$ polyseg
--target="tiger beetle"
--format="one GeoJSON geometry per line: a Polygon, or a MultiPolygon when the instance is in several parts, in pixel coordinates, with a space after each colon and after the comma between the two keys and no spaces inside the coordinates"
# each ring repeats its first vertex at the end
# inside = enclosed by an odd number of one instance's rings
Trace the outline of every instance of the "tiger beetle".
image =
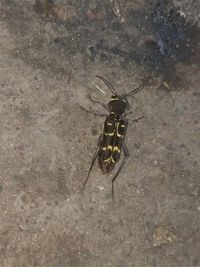
{"type": "MultiPolygon", "coordinates": [[[[100,104],[109,114],[102,114],[90,111],[80,106],[84,111],[91,113],[98,116],[106,116],[103,132],[99,137],[98,144],[91,163],[86,179],[83,185],[83,191],[84,189],[89,177],[96,159],[98,159],[99,166],[103,174],[109,174],[114,168],[116,164],[119,160],[122,152],[124,153],[124,157],[117,171],[112,179],[112,198],[114,202],[114,183],[116,179],[122,170],[127,161],[129,157],[129,152],[124,140],[125,140],[125,136],[128,126],[128,121],[138,122],[140,119],[144,118],[144,116],[137,118],[139,119],[131,120],[125,117],[130,112],[125,112],[128,110],[129,106],[127,99],[127,97],[131,96],[143,89],[144,83],[142,85],[126,94],[119,95],[112,85],[104,78],[102,76],[96,75],[96,77],[100,78],[108,87],[112,94],[110,102],[106,105],[98,101],[94,101],[91,97],[90,100],[94,103],[100,104]]],[[[95,86],[100,90],[102,91],[99,87],[95,86]]]]}

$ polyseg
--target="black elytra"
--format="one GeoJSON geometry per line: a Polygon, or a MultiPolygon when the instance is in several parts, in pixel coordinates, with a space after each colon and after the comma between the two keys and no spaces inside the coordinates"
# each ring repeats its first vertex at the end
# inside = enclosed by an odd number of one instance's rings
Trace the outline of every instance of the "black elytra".
{"type": "MultiPolygon", "coordinates": [[[[95,152],[85,181],[83,185],[83,190],[87,182],[96,159],[98,159],[99,166],[103,174],[109,174],[114,169],[116,164],[119,160],[123,150],[124,157],[117,171],[112,179],[112,197],[114,202],[114,182],[119,174],[123,168],[129,156],[128,149],[124,141],[128,125],[128,120],[126,117],[127,113],[126,112],[129,106],[127,99],[127,97],[132,95],[143,89],[143,84],[137,88],[124,95],[119,95],[110,83],[106,79],[101,76],[97,75],[97,77],[104,81],[112,93],[111,99],[107,106],[97,101],[90,100],[94,103],[97,103],[102,105],[109,113],[106,117],[104,125],[103,131],[99,138],[98,145],[95,152]]],[[[131,121],[137,122],[143,117],[131,121]]],[[[102,116],[102,114],[94,113],[96,115],[102,116]]],[[[88,111],[92,113],[94,112],[88,111]]],[[[87,111],[86,109],[83,110],[87,111]]]]}

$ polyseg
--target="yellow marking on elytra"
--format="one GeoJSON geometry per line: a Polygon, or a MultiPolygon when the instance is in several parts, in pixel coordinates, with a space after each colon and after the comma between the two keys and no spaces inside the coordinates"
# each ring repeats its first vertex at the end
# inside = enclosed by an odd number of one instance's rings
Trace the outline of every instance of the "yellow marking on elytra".
{"type": "Polygon", "coordinates": [[[109,150],[112,151],[113,149],[114,148],[110,145],[107,146],[103,147],[102,148],[103,151],[109,150]]]}
{"type": "Polygon", "coordinates": [[[118,146],[114,146],[113,151],[113,152],[116,151],[119,153],[121,152],[120,148],[118,146]]]}
{"type": "Polygon", "coordinates": [[[102,147],[103,152],[104,151],[109,150],[115,152],[113,151],[117,151],[119,154],[121,152],[120,148],[117,146],[111,147],[113,146],[109,145],[105,147],[102,147]]]}
{"type": "Polygon", "coordinates": [[[117,132],[117,137],[123,137],[123,135],[119,134],[118,130],[119,126],[119,121],[116,126],[117,132]]]}
{"type": "Polygon", "coordinates": [[[104,135],[107,136],[114,136],[114,132],[110,133],[106,133],[105,131],[104,135]]]}
{"type": "Polygon", "coordinates": [[[126,126],[124,125],[119,125],[123,128],[126,126]]]}
{"type": "Polygon", "coordinates": [[[105,159],[104,162],[109,162],[111,158],[110,156],[109,158],[105,159]]]}
{"type": "Polygon", "coordinates": [[[112,161],[110,162],[115,163],[116,163],[112,156],[104,160],[104,163],[112,161]]]}
{"type": "Polygon", "coordinates": [[[107,122],[107,125],[112,126],[114,124],[107,122]]]}
{"type": "Polygon", "coordinates": [[[123,137],[123,135],[122,135],[117,132],[117,137],[123,137]]]}

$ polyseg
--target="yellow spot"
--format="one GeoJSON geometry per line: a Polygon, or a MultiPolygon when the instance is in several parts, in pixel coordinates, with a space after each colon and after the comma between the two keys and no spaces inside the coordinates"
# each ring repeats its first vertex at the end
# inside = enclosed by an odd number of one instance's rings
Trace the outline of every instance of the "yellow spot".
{"type": "Polygon", "coordinates": [[[117,151],[119,154],[121,150],[120,150],[118,146],[114,146],[113,150],[114,151],[112,152],[117,151]]]}
{"type": "Polygon", "coordinates": [[[104,135],[107,136],[114,136],[114,132],[110,133],[106,133],[105,131],[104,135]]]}
{"type": "Polygon", "coordinates": [[[112,151],[113,149],[114,148],[110,145],[109,145],[105,147],[102,147],[103,152],[104,151],[108,150],[112,151]]]}
{"type": "Polygon", "coordinates": [[[122,128],[126,127],[124,126],[126,125],[121,125],[122,128]]]}
{"type": "Polygon", "coordinates": [[[107,125],[112,126],[114,124],[110,123],[107,123],[107,125]]]}
{"type": "Polygon", "coordinates": [[[111,99],[114,100],[119,100],[119,98],[114,96],[112,96],[111,99]]]}

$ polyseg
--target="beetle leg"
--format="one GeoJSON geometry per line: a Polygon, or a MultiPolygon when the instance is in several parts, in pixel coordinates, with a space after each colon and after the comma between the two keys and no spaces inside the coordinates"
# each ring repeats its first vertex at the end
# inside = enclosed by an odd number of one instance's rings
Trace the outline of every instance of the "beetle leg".
{"type": "Polygon", "coordinates": [[[107,107],[104,103],[102,103],[99,101],[93,100],[91,96],[89,96],[89,98],[92,103],[101,105],[105,110],[109,112],[108,108],[107,107]]]}
{"type": "Polygon", "coordinates": [[[85,186],[87,182],[91,172],[94,164],[97,158],[99,150],[99,148],[101,144],[103,135],[101,134],[99,137],[98,144],[93,157],[90,167],[88,172],[87,177],[83,185],[82,191],[83,189],[84,191],[85,186]]]}
{"type": "Polygon", "coordinates": [[[112,198],[114,203],[114,182],[121,171],[126,163],[130,155],[127,147],[124,141],[122,143],[122,148],[124,153],[124,157],[123,161],[122,161],[120,166],[119,166],[118,170],[115,175],[112,179],[112,198]]]}
{"type": "Polygon", "coordinates": [[[125,115],[122,116],[126,117],[128,115],[133,113],[133,111],[129,111],[123,114],[125,115]]]}
{"type": "Polygon", "coordinates": [[[79,104],[79,107],[83,110],[88,113],[90,113],[96,116],[106,117],[107,115],[108,114],[103,114],[96,112],[88,110],[83,107],[79,104]]]}
{"type": "Polygon", "coordinates": [[[142,116],[138,118],[133,120],[128,118],[126,118],[128,121],[137,122],[142,119],[146,117],[144,116],[142,116]]]}

